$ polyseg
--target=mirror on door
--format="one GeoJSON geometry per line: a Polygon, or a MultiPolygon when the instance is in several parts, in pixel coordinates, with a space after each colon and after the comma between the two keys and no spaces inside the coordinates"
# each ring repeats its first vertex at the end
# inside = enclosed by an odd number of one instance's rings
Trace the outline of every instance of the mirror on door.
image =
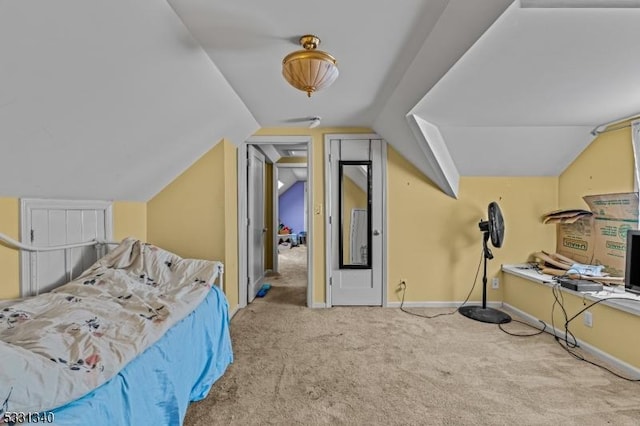
{"type": "Polygon", "coordinates": [[[371,161],[339,161],[339,249],[340,269],[371,269],[371,161]]]}

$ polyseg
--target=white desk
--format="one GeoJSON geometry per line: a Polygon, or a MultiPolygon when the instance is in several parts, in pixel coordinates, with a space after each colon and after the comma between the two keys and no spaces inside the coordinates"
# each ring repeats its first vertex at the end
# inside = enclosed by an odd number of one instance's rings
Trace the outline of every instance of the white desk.
{"type": "Polygon", "coordinates": [[[563,337],[565,332],[564,327],[565,316],[556,304],[556,294],[550,290],[557,288],[560,293],[559,297],[569,318],[579,315],[570,325],[570,330],[582,348],[601,358],[607,359],[631,377],[640,377],[640,354],[637,337],[640,326],[640,297],[634,294],[625,292],[621,287],[605,287],[605,291],[593,292],[579,292],[562,287],[555,282],[552,276],[540,273],[526,264],[502,265],[502,286],[504,307],[512,310],[533,325],[539,327],[539,320],[543,321],[548,325],[555,325],[555,335],[563,337]],[[592,315],[591,325],[585,324],[582,312],[587,307],[592,315]]]}
{"type": "MultiPolygon", "coordinates": [[[[640,315],[640,295],[624,291],[624,287],[620,286],[613,286],[609,287],[605,286],[603,291],[593,292],[579,292],[563,287],[559,287],[564,291],[586,298],[587,300],[596,301],[602,299],[616,298],[617,299],[603,302],[610,306],[635,315],[640,315]],[[629,299],[629,301],[621,300],[619,298],[629,299]]],[[[555,281],[553,276],[541,273],[527,264],[516,264],[512,265],[502,265],[502,271],[511,274],[539,283],[553,286],[555,281]]]]}

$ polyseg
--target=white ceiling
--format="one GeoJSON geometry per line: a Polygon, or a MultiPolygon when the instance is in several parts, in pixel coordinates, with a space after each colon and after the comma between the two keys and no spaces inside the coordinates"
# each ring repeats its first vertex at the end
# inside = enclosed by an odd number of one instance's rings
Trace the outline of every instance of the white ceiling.
{"type": "Polygon", "coordinates": [[[304,117],[322,116],[322,126],[363,126],[373,128],[447,194],[456,196],[459,175],[558,175],[592,139],[588,131],[603,122],[640,112],[639,81],[640,57],[633,43],[640,37],[640,10],[636,1],[572,0],[523,0],[522,4],[508,0],[405,0],[398,2],[375,0],[326,1],[311,7],[292,0],[173,0],[165,1],[0,0],[0,196],[14,196],[148,200],[224,136],[238,145],[261,126],[307,126],[304,117]],[[337,57],[340,75],[334,85],[309,97],[287,85],[281,75],[281,59],[297,48],[296,39],[311,32],[323,39],[320,48],[337,57]]]}
{"type": "Polygon", "coordinates": [[[640,33],[640,9],[556,8],[520,8],[514,5],[501,17],[423,98],[412,112],[439,127],[460,173],[464,175],[559,175],[592,139],[590,132],[596,125],[640,111],[640,80],[636,77],[640,66],[640,57],[635,54],[640,33]]]}
{"type": "Polygon", "coordinates": [[[86,1],[82,0],[22,0],[0,2],[0,196],[137,200],[148,200],[222,138],[242,140],[260,128],[251,113],[206,54],[198,45],[166,2],[141,0],[86,1]]]}
{"type": "Polygon", "coordinates": [[[281,157],[307,157],[307,144],[275,144],[277,145],[272,145],[276,151],[280,154],[281,157]]]}
{"type": "Polygon", "coordinates": [[[292,186],[299,181],[307,181],[307,171],[306,167],[278,167],[278,180],[283,184],[278,190],[278,194],[281,195],[285,193],[292,186]]]}
{"type": "Polygon", "coordinates": [[[263,126],[291,125],[292,121],[305,117],[318,115],[322,117],[322,126],[370,126],[380,110],[379,94],[391,91],[395,82],[409,64],[421,43],[421,24],[428,16],[439,15],[446,0],[404,0],[400,3],[388,1],[354,0],[326,0],[316,5],[309,5],[292,0],[216,0],[168,0],[187,27],[220,69],[231,85],[263,126]],[[340,72],[338,79],[331,87],[315,94],[309,99],[305,93],[292,88],[281,76],[282,59],[290,52],[302,49],[298,42],[299,37],[311,33],[321,38],[320,50],[325,50],[337,59],[340,72]]]}

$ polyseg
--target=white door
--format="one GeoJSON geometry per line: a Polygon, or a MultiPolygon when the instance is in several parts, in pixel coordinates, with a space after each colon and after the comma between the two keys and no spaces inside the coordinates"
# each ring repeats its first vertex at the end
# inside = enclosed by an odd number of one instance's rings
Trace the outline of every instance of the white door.
{"type": "Polygon", "coordinates": [[[247,178],[248,186],[247,197],[248,219],[248,238],[247,242],[248,252],[248,293],[249,302],[253,301],[258,291],[265,272],[264,265],[264,240],[266,232],[264,221],[264,212],[265,188],[264,184],[265,172],[265,156],[253,146],[249,144],[248,149],[248,174],[247,178]]]}
{"type": "Polygon", "coordinates": [[[330,141],[330,161],[331,179],[329,188],[331,200],[331,252],[330,305],[358,305],[381,306],[383,298],[382,237],[383,182],[382,141],[377,139],[347,140],[334,139],[330,141]]]}
{"type": "MultiPolygon", "coordinates": [[[[23,234],[22,241],[27,244],[42,247],[71,244],[96,240],[110,240],[112,224],[110,203],[106,202],[47,200],[23,200],[22,207],[23,234]]],[[[23,267],[22,290],[23,296],[49,291],[77,277],[98,259],[95,246],[89,246],[57,251],[43,252],[23,252],[23,267]]]]}

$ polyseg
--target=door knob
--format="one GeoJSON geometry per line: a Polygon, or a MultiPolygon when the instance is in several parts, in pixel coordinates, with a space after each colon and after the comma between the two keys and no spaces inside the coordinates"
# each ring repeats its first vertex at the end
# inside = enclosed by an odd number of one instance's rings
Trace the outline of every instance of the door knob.
{"type": "Polygon", "coordinates": [[[373,231],[373,235],[376,236],[380,235],[380,233],[377,229],[373,231]]]}
{"type": "Polygon", "coordinates": [[[263,228],[262,231],[264,233],[266,233],[268,230],[268,228],[263,228]]]}

